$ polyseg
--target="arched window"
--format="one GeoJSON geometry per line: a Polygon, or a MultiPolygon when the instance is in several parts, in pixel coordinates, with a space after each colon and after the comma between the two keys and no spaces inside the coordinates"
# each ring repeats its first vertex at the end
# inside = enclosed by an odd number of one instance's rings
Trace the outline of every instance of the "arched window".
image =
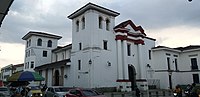
{"type": "Polygon", "coordinates": [[[102,29],[102,19],[103,21],[102,17],[99,17],[99,28],[102,29]]]}
{"type": "Polygon", "coordinates": [[[85,29],[85,17],[83,17],[82,20],[82,29],[85,29]]]}
{"type": "Polygon", "coordinates": [[[37,41],[37,46],[42,46],[42,39],[39,38],[37,41]]]}
{"type": "Polygon", "coordinates": [[[106,19],[106,30],[109,31],[110,29],[110,20],[108,19],[106,19]]]}
{"type": "Polygon", "coordinates": [[[79,30],[79,20],[77,20],[76,23],[76,32],[80,31],[79,30]]]}
{"type": "Polygon", "coordinates": [[[52,42],[53,41],[49,40],[48,41],[47,47],[52,47],[52,42]]]}

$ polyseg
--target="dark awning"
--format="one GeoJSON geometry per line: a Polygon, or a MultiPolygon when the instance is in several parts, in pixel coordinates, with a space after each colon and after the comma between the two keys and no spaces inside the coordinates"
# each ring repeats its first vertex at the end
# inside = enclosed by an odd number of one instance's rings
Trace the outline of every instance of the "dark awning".
{"type": "Polygon", "coordinates": [[[5,17],[6,16],[8,12],[10,7],[14,0],[0,0],[0,28],[2,23],[2,22],[5,17]]]}

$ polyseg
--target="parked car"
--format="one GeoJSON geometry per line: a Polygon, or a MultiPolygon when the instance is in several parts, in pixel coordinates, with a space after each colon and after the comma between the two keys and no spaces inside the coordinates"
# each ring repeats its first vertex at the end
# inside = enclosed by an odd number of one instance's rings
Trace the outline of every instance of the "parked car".
{"type": "Polygon", "coordinates": [[[65,94],[70,90],[68,89],[72,89],[68,87],[63,87],[57,86],[59,87],[54,86],[56,87],[49,87],[47,88],[45,93],[45,97],[65,97],[65,94]]]}
{"type": "Polygon", "coordinates": [[[0,87],[3,87],[4,85],[3,81],[1,79],[0,81],[0,87]]]}
{"type": "Polygon", "coordinates": [[[67,93],[65,97],[106,97],[106,96],[100,93],[95,90],[91,89],[87,89],[78,88],[74,89],[70,89],[67,93]]]}
{"type": "Polygon", "coordinates": [[[27,97],[43,97],[42,91],[41,90],[39,86],[29,86],[30,90],[27,95],[27,97]]]}
{"type": "Polygon", "coordinates": [[[8,87],[0,87],[0,97],[11,97],[12,94],[8,87]]]}

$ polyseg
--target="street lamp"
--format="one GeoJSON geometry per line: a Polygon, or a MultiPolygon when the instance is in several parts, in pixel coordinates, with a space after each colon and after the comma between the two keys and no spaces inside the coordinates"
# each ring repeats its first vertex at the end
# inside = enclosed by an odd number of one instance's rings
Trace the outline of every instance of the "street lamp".
{"type": "Polygon", "coordinates": [[[190,2],[193,0],[188,0],[190,2]]]}
{"type": "Polygon", "coordinates": [[[92,64],[92,60],[90,58],[89,62],[90,66],[92,64]]]}

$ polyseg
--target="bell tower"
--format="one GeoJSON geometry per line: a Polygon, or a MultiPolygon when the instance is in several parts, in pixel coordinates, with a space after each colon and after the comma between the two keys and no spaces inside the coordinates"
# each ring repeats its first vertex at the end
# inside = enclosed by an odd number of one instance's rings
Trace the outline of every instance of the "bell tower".
{"type": "Polygon", "coordinates": [[[76,85],[84,87],[95,88],[93,87],[103,86],[114,85],[117,78],[115,78],[116,74],[117,67],[112,64],[116,64],[115,59],[116,61],[116,47],[115,34],[113,30],[113,29],[115,25],[115,17],[119,15],[119,13],[100,6],[96,5],[92,3],[89,3],[87,4],[68,16],[68,18],[72,20],[72,49],[71,60],[73,67],[72,67],[75,73],[74,80],[76,81],[75,84],[76,85]],[[112,78],[108,77],[103,75],[108,75],[109,73],[112,78]],[[107,83],[103,83],[106,79],[107,83]]]}

